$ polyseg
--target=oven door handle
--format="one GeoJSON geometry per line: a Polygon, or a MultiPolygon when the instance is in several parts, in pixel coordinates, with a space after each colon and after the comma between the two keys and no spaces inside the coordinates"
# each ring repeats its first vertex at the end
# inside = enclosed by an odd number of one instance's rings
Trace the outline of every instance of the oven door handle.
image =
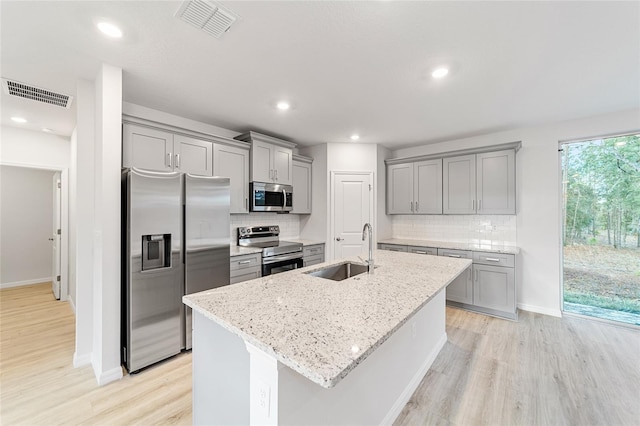
{"type": "Polygon", "coordinates": [[[288,260],[298,259],[302,259],[303,256],[302,256],[301,252],[291,254],[275,256],[263,258],[262,261],[263,265],[275,263],[288,260]]]}
{"type": "Polygon", "coordinates": [[[283,193],[283,210],[286,209],[287,201],[287,196],[286,191],[283,187],[282,191],[283,193]]]}

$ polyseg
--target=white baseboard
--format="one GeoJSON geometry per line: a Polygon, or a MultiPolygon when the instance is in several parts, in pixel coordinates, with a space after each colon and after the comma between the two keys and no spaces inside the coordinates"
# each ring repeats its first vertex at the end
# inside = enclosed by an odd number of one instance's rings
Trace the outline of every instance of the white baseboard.
{"type": "Polygon", "coordinates": [[[76,307],[73,298],[69,297],[68,298],[68,302],[70,305],[75,316],[76,312],[76,307]]]}
{"type": "Polygon", "coordinates": [[[0,283],[0,289],[10,288],[35,284],[47,283],[52,281],[52,277],[45,277],[47,278],[42,278],[20,281],[4,283],[0,283]]]}
{"type": "Polygon", "coordinates": [[[102,372],[95,371],[95,365],[94,367],[94,371],[99,386],[103,386],[109,383],[119,380],[123,377],[123,372],[121,366],[115,367],[109,370],[102,372]]]}
{"type": "Polygon", "coordinates": [[[73,364],[74,368],[76,368],[91,364],[91,353],[82,355],[78,355],[75,351],[74,353],[73,358],[73,364]]]}
{"type": "Polygon", "coordinates": [[[562,313],[560,309],[551,309],[537,306],[533,305],[523,304],[517,304],[518,308],[522,310],[537,313],[557,317],[562,317],[562,313]]]}
{"type": "Polygon", "coordinates": [[[440,340],[412,378],[396,401],[381,423],[381,425],[391,425],[395,421],[419,386],[424,377],[447,341],[447,334],[444,333],[440,340]]]}

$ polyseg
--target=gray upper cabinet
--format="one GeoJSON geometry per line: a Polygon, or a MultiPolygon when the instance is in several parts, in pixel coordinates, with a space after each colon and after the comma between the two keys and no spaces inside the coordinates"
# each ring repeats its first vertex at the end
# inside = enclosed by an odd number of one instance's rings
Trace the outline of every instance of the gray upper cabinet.
{"type": "Polygon", "coordinates": [[[502,151],[476,154],[477,174],[477,196],[478,202],[477,209],[477,213],[482,214],[515,214],[516,209],[515,168],[515,150],[504,150],[502,151]]]}
{"type": "Polygon", "coordinates": [[[476,214],[476,154],[445,158],[443,160],[443,214],[476,214]]]}
{"type": "Polygon", "coordinates": [[[212,142],[200,140],[195,138],[179,135],[174,135],[174,170],[196,175],[209,176],[213,176],[212,164],[213,158],[213,146],[212,142]]]}
{"type": "Polygon", "coordinates": [[[387,214],[413,214],[413,163],[399,164],[387,166],[387,214]]]}
{"type": "Polygon", "coordinates": [[[310,214],[311,212],[312,187],[311,184],[312,160],[313,159],[296,155],[293,159],[293,208],[292,213],[301,214],[310,214]]]}
{"type": "Polygon", "coordinates": [[[225,144],[213,143],[213,171],[215,176],[222,176],[230,178],[230,192],[231,198],[230,213],[249,213],[248,201],[249,181],[249,146],[245,147],[231,146],[225,144]]]}
{"type": "Polygon", "coordinates": [[[443,213],[448,214],[515,214],[516,208],[515,150],[505,150],[445,158],[443,160],[443,213]]]}
{"type": "Polygon", "coordinates": [[[179,171],[197,175],[212,176],[212,153],[213,147],[211,142],[172,133],[164,130],[127,123],[123,127],[123,167],[129,168],[133,167],[146,170],[161,171],[179,171]]]}
{"type": "Polygon", "coordinates": [[[130,168],[135,167],[141,169],[157,171],[173,171],[173,134],[169,132],[130,124],[123,124],[123,168],[130,168]]]}
{"type": "Polygon", "coordinates": [[[250,166],[250,180],[260,182],[270,182],[289,185],[293,185],[293,149],[296,144],[269,136],[254,132],[249,132],[238,136],[235,139],[251,143],[250,166]]]}
{"type": "Polygon", "coordinates": [[[442,214],[442,159],[434,159],[413,163],[388,165],[387,170],[387,214],[442,214]]]}

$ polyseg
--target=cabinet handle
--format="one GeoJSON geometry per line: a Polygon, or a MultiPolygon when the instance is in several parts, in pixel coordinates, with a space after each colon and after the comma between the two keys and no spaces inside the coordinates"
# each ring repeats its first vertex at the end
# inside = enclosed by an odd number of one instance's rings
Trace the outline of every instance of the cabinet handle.
{"type": "Polygon", "coordinates": [[[180,154],[175,154],[175,166],[176,168],[180,168],[180,154]]]}
{"type": "Polygon", "coordinates": [[[246,260],[242,261],[239,261],[238,264],[248,264],[252,262],[252,260],[246,260]]]}
{"type": "Polygon", "coordinates": [[[172,153],[168,153],[167,155],[168,159],[168,167],[171,168],[172,168],[172,161],[173,155],[172,153]]]}
{"type": "Polygon", "coordinates": [[[478,201],[478,211],[481,211],[482,207],[482,201],[480,198],[478,201]]]}
{"type": "Polygon", "coordinates": [[[419,254],[429,254],[425,251],[414,251],[414,253],[419,254]]]}
{"type": "Polygon", "coordinates": [[[248,209],[248,198],[245,198],[245,209],[248,209]]]}
{"type": "Polygon", "coordinates": [[[277,171],[279,170],[275,169],[274,171],[275,177],[276,182],[278,180],[278,176],[277,171]]]}
{"type": "Polygon", "coordinates": [[[475,205],[475,199],[473,199],[472,202],[472,210],[476,211],[474,210],[476,210],[475,205]]]}
{"type": "Polygon", "coordinates": [[[413,212],[414,210],[413,205],[413,201],[411,201],[410,204],[410,211],[413,212]]]}
{"type": "Polygon", "coordinates": [[[415,212],[418,212],[419,210],[418,203],[416,200],[415,205],[415,212]]]}
{"type": "Polygon", "coordinates": [[[446,256],[449,256],[447,257],[457,258],[461,258],[461,255],[450,254],[446,256]]]}
{"type": "Polygon", "coordinates": [[[485,260],[488,261],[496,262],[500,262],[500,259],[499,258],[495,258],[485,257],[485,260]]]}

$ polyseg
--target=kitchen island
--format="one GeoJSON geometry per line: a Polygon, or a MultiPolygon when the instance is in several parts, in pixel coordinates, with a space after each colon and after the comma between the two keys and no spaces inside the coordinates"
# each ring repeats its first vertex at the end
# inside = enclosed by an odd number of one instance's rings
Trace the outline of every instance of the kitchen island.
{"type": "Polygon", "coordinates": [[[375,252],[376,271],[371,275],[364,273],[338,282],[307,274],[347,260],[335,261],[185,296],[183,301],[193,309],[193,424],[372,424],[391,423],[403,408],[446,341],[444,287],[472,264],[470,260],[380,251],[375,252]]]}

